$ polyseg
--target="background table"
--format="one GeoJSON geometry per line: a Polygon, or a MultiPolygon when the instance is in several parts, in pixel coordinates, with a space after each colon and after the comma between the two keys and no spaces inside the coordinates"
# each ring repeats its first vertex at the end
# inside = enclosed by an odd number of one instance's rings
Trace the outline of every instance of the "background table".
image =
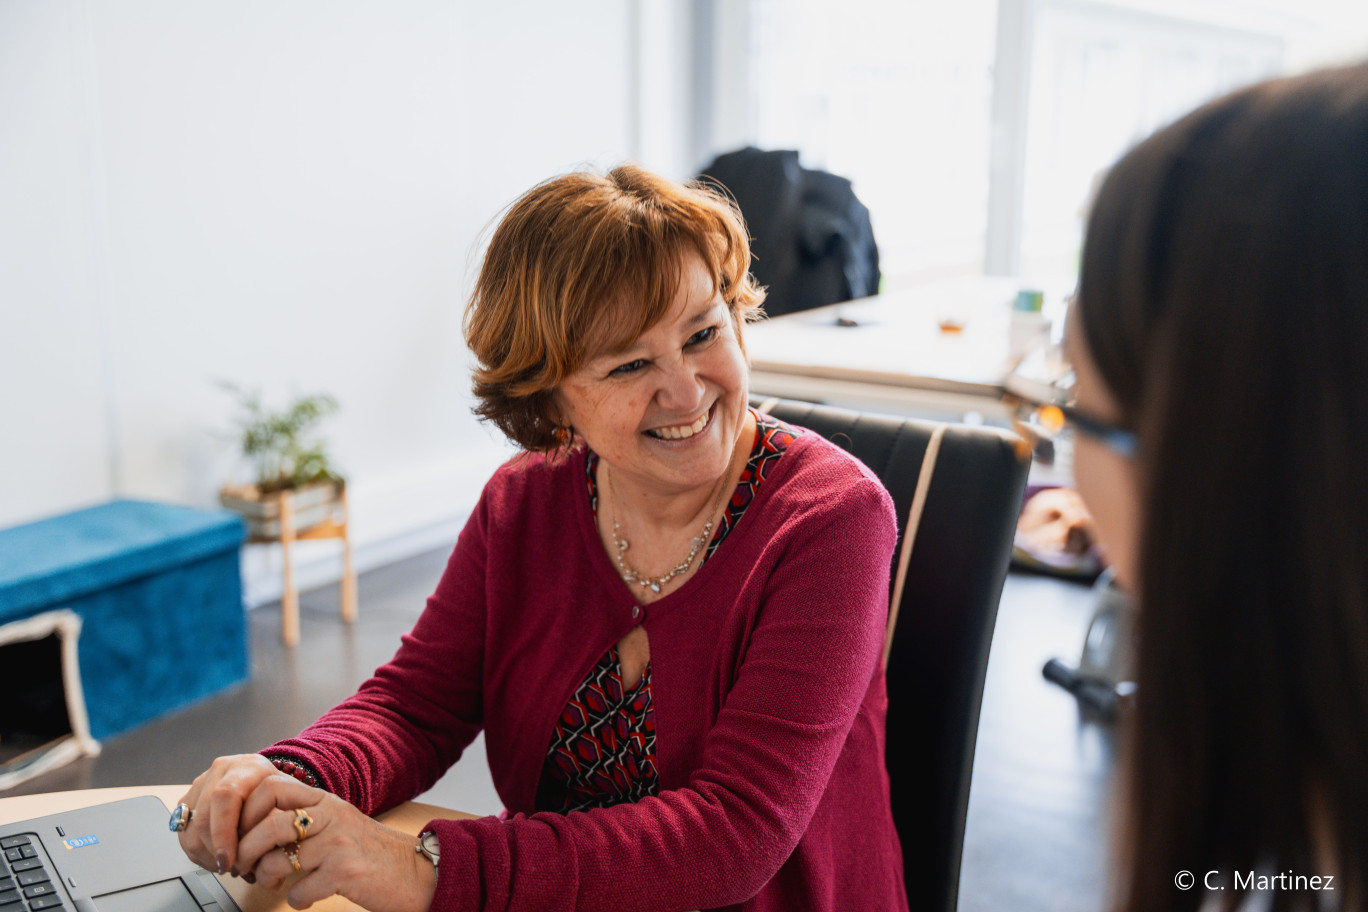
{"type": "MultiPolygon", "coordinates": [[[[0,824],[8,823],[98,804],[148,795],[158,796],[169,808],[174,806],[188,789],[188,785],[163,785],[156,786],[94,789],[31,795],[0,799],[0,824]]],[[[378,817],[385,824],[415,836],[427,822],[438,817],[470,819],[473,815],[416,802],[408,802],[378,817]]],[[[285,898],[285,892],[273,893],[237,878],[220,877],[222,883],[244,912],[292,912],[285,898]]],[[[309,907],[318,912],[366,912],[361,907],[339,896],[335,896],[309,907]]]]}
{"type": "MultiPolygon", "coordinates": [[[[1011,277],[966,276],[920,284],[904,290],[780,316],[745,328],[745,344],[752,364],[751,389],[752,393],[807,400],[860,409],[955,416],[974,411],[989,417],[1007,417],[999,402],[1002,380],[1015,361],[1011,306],[1019,289],[1040,286],[1011,277]],[[941,323],[951,321],[963,327],[957,332],[942,332],[941,323]]],[[[1046,287],[1046,316],[1057,316],[1064,294],[1058,287],[1046,287]]]]}

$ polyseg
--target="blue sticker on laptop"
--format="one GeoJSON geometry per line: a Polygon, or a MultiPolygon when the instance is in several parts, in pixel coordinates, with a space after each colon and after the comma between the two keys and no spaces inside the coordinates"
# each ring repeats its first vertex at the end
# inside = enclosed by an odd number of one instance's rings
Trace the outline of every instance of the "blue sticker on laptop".
{"type": "Polygon", "coordinates": [[[99,838],[94,834],[70,838],[62,841],[65,848],[69,850],[85,847],[92,845],[99,844],[99,838]]]}

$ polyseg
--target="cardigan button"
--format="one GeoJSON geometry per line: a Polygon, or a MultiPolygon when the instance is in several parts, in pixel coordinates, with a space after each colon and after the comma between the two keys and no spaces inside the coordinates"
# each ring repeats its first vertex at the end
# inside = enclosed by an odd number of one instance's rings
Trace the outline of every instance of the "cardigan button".
{"type": "Polygon", "coordinates": [[[639,617],[641,613],[641,607],[638,605],[633,605],[632,610],[632,617],[635,619],[639,617]]]}

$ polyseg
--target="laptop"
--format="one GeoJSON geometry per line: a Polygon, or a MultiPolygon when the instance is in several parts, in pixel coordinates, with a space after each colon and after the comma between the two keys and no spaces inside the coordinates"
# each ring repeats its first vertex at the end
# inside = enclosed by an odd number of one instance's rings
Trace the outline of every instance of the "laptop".
{"type": "Polygon", "coordinates": [[[169,811],[158,797],[147,795],[0,826],[0,912],[241,912],[238,906],[212,873],[197,868],[183,853],[176,835],[168,829],[169,811]]]}

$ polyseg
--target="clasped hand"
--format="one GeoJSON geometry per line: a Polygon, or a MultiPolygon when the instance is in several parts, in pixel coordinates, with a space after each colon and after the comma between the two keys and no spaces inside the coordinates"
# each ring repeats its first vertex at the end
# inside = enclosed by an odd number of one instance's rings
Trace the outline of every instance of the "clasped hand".
{"type": "Polygon", "coordinates": [[[294,874],[291,853],[299,864],[299,874],[286,895],[290,906],[299,910],[336,893],[373,912],[425,912],[431,904],[436,885],[431,864],[414,850],[415,838],[380,824],[338,797],[280,773],[260,754],[220,757],[196,779],[181,801],[194,811],[189,824],[178,834],[182,847],[191,860],[208,870],[242,876],[272,890],[280,890],[294,874]],[[310,819],[304,841],[297,840],[296,810],[305,809],[310,819]]]}

